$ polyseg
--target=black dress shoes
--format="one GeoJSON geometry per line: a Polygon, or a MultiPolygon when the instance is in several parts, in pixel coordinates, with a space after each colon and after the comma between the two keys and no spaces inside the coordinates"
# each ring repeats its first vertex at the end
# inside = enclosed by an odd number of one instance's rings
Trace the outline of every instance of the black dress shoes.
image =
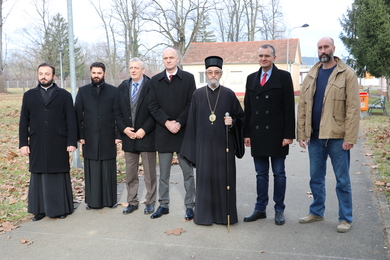
{"type": "Polygon", "coordinates": [[[116,203],[113,205],[109,207],[112,208],[117,208],[118,206],[118,204],[116,203]]]}
{"type": "Polygon", "coordinates": [[[130,205],[130,204],[123,210],[123,214],[129,214],[133,212],[138,209],[138,205],[130,205]]]}
{"type": "Polygon", "coordinates": [[[192,208],[188,208],[186,209],[185,220],[192,220],[194,217],[194,213],[192,208]]]}
{"type": "Polygon", "coordinates": [[[67,216],[67,214],[63,214],[65,215],[61,215],[56,218],[60,219],[65,219],[67,216]]]}
{"type": "Polygon", "coordinates": [[[168,208],[164,208],[160,206],[159,206],[156,212],[152,214],[150,218],[153,219],[160,218],[162,215],[169,214],[169,210],[168,208]]]}
{"type": "Polygon", "coordinates": [[[276,211],[275,214],[275,224],[277,225],[281,225],[285,224],[284,212],[282,211],[276,211]]]}
{"type": "Polygon", "coordinates": [[[247,216],[244,218],[244,222],[249,222],[256,221],[258,219],[262,219],[266,218],[266,212],[265,212],[254,210],[254,211],[251,215],[247,216]]]}
{"type": "Polygon", "coordinates": [[[155,209],[154,210],[154,205],[147,205],[146,203],[144,211],[145,216],[146,215],[151,214],[153,213],[155,209]]]}
{"type": "Polygon", "coordinates": [[[32,221],[38,221],[44,218],[45,217],[45,213],[41,213],[36,215],[32,218],[32,221]]]}

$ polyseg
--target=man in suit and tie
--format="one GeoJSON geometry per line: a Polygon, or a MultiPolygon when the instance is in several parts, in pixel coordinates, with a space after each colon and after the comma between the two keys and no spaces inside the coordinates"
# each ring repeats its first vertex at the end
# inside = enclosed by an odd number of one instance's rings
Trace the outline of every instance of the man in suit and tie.
{"type": "Polygon", "coordinates": [[[244,218],[244,222],[249,222],[261,219],[266,218],[266,207],[268,203],[269,168],[270,160],[274,178],[274,192],[273,199],[275,203],[274,207],[275,213],[275,224],[282,226],[285,222],[284,212],[285,206],[284,202],[286,186],[285,160],[289,150],[289,146],[295,137],[294,91],[290,73],[278,69],[274,64],[276,57],[275,49],[272,45],[266,44],[259,48],[258,53],[260,70],[248,76],[246,84],[246,92],[244,101],[246,118],[245,122],[244,141],[247,147],[251,147],[251,153],[254,159],[257,183],[257,199],[255,205],[254,212],[250,215],[244,218]]]}
{"type": "Polygon", "coordinates": [[[139,177],[138,179],[139,161],[141,156],[144,173],[144,177],[146,190],[144,214],[152,214],[154,211],[154,206],[156,199],[156,163],[155,140],[155,120],[151,115],[148,108],[149,104],[149,77],[144,75],[145,69],[143,61],[138,58],[132,58],[129,64],[130,78],[124,81],[119,85],[114,108],[116,121],[118,130],[121,134],[122,144],[122,148],[125,153],[126,169],[126,178],[127,198],[128,206],[123,210],[123,214],[129,214],[138,209],[139,202],[138,197],[139,177]]]}
{"type": "Polygon", "coordinates": [[[23,155],[29,156],[29,170],[31,173],[29,190],[28,195],[28,212],[34,214],[33,221],[38,221],[45,217],[64,219],[68,215],[72,213],[74,209],[70,176],[69,152],[75,151],[77,144],[77,124],[75,111],[71,94],[67,91],[58,87],[54,82],[55,72],[55,68],[47,63],[44,63],[38,66],[38,86],[26,92],[23,97],[20,119],[19,130],[19,147],[23,155]]]}
{"type": "Polygon", "coordinates": [[[195,205],[195,185],[193,168],[189,161],[180,154],[180,151],[184,136],[192,95],[196,88],[194,76],[190,73],[182,70],[178,67],[180,60],[180,55],[177,49],[169,47],[163,51],[162,56],[165,69],[151,78],[150,83],[151,88],[149,109],[156,122],[156,150],[158,153],[160,173],[159,186],[159,208],[150,216],[153,220],[169,213],[169,206],[170,200],[169,191],[170,175],[173,153],[177,154],[180,166],[182,170],[185,190],[184,204],[186,208],[185,219],[190,220],[194,218],[193,208],[195,205]]]}

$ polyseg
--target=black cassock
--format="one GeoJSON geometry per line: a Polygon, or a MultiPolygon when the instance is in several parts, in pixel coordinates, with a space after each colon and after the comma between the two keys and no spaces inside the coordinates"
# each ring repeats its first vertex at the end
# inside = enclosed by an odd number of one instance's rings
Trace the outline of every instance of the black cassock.
{"type": "Polygon", "coordinates": [[[181,150],[181,154],[193,163],[196,167],[196,194],[194,223],[202,225],[223,224],[227,224],[227,215],[230,215],[230,224],[238,223],[237,215],[236,200],[236,176],[235,153],[240,159],[243,155],[244,150],[243,146],[242,127],[244,124],[244,113],[240,104],[234,92],[226,87],[220,86],[213,91],[208,87],[203,87],[196,90],[193,94],[184,138],[181,150]],[[229,148],[228,156],[229,166],[229,179],[227,176],[227,156],[226,127],[224,123],[224,116],[227,111],[233,119],[233,126],[229,128],[228,132],[229,148]],[[212,124],[209,118],[211,113],[210,108],[215,111],[216,119],[212,124]],[[228,179],[231,190],[227,191],[228,179]],[[229,204],[227,200],[229,196],[229,204]]]}

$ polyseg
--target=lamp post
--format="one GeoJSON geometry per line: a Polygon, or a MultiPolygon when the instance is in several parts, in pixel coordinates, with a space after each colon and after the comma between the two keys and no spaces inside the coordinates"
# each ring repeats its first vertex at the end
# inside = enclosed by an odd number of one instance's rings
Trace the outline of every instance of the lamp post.
{"type": "Polygon", "coordinates": [[[61,81],[61,88],[64,88],[63,76],[62,65],[62,52],[63,50],[61,49],[56,50],[60,53],[60,69],[61,79],[60,77],[61,81]]]}
{"type": "Polygon", "coordinates": [[[289,59],[289,41],[290,35],[292,30],[298,28],[302,28],[309,27],[309,25],[308,24],[304,24],[301,26],[293,27],[293,28],[289,30],[287,41],[287,48],[286,63],[286,68],[288,72],[290,72],[289,59]]]}

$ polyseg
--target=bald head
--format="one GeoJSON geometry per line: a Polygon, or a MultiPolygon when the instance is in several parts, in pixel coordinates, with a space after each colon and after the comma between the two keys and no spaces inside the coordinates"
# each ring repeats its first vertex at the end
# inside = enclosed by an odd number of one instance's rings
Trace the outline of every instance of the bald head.
{"type": "Polygon", "coordinates": [[[318,41],[317,46],[319,60],[325,65],[324,68],[328,67],[328,65],[331,66],[335,65],[334,54],[335,50],[334,41],[332,38],[328,37],[323,37],[318,41]]]}

